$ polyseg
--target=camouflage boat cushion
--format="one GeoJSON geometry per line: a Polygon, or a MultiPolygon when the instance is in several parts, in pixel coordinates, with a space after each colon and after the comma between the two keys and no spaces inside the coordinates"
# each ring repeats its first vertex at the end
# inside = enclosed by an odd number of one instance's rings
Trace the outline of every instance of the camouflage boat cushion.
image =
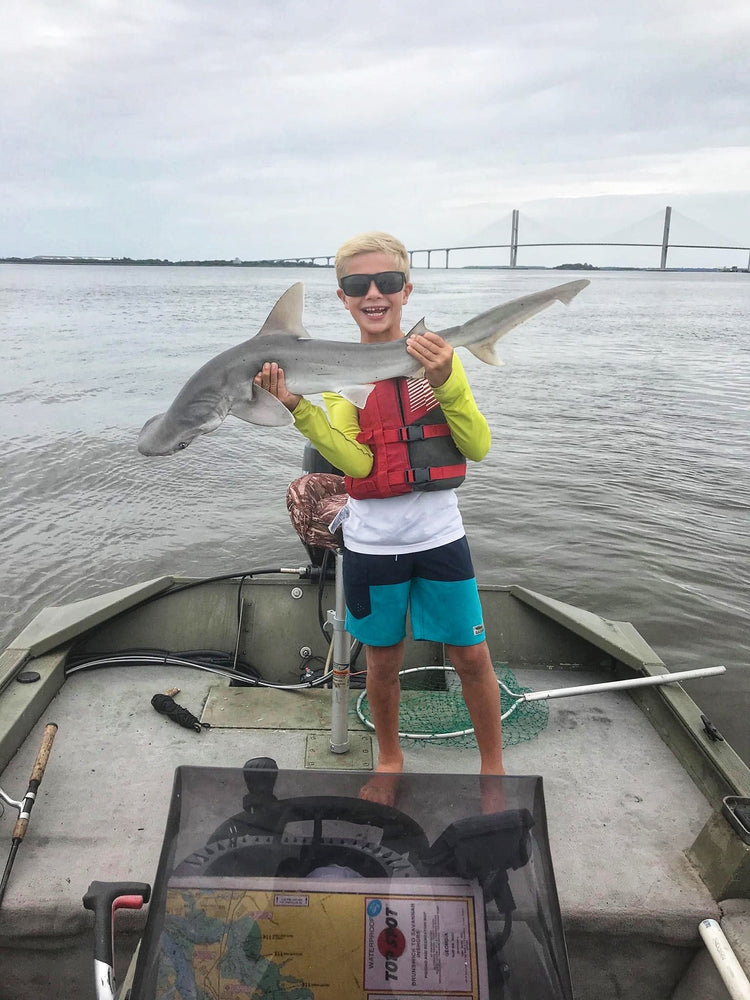
{"type": "Polygon", "coordinates": [[[326,473],[312,473],[298,478],[289,485],[287,493],[287,504],[292,524],[305,545],[336,549],[343,546],[343,536],[340,526],[333,535],[329,530],[329,526],[349,498],[345,490],[343,476],[326,473]]]}

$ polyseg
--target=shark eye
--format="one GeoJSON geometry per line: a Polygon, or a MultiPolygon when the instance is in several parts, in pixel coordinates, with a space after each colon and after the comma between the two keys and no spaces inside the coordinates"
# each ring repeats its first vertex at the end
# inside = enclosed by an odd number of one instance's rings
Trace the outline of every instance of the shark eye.
{"type": "Polygon", "coordinates": [[[178,450],[183,450],[188,447],[189,442],[183,441],[185,442],[180,442],[178,445],[178,450]]]}

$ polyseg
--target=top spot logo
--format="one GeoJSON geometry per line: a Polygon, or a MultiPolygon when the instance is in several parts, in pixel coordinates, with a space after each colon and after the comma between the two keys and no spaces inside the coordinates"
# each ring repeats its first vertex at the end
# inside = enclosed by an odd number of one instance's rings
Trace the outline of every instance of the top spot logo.
{"type": "Polygon", "coordinates": [[[397,912],[386,905],[386,927],[378,934],[377,945],[378,950],[385,960],[385,981],[396,981],[398,977],[398,960],[404,953],[406,946],[406,940],[398,925],[397,912]]]}

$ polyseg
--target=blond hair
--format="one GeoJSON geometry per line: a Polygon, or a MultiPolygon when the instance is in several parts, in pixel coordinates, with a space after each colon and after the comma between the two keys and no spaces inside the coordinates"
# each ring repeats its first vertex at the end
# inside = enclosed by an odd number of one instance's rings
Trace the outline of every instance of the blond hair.
{"type": "Polygon", "coordinates": [[[382,252],[393,258],[397,270],[403,271],[406,275],[406,280],[409,281],[409,254],[402,242],[388,233],[377,231],[369,231],[357,235],[347,241],[338,249],[335,259],[335,268],[337,281],[345,274],[347,264],[353,257],[363,253],[382,252]]]}

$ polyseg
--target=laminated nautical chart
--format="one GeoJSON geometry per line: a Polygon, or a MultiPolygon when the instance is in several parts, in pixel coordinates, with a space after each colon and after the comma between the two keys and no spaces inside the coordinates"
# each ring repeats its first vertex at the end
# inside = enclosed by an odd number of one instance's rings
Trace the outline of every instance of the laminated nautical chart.
{"type": "Polygon", "coordinates": [[[185,1000],[199,996],[225,1000],[272,998],[278,1000],[403,1000],[420,996],[434,1000],[486,1000],[488,995],[482,892],[476,884],[458,879],[421,880],[331,879],[172,878],[169,881],[160,949],[157,996],[185,1000]]]}

